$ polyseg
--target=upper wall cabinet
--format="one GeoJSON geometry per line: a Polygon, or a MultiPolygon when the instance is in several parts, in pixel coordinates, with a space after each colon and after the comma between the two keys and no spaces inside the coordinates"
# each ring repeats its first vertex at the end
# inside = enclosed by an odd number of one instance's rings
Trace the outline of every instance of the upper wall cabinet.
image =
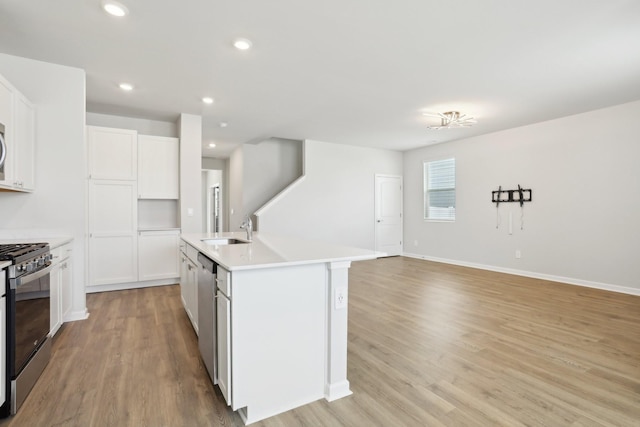
{"type": "Polygon", "coordinates": [[[4,128],[4,142],[5,158],[4,163],[0,168],[0,189],[18,191],[33,191],[35,187],[35,108],[26,97],[0,75],[0,122],[4,128]]]}
{"type": "Polygon", "coordinates": [[[88,156],[89,177],[92,179],[137,180],[137,132],[133,130],[109,128],[92,126],[87,126],[88,156]]]}
{"type": "Polygon", "coordinates": [[[0,159],[4,157],[4,161],[0,166],[0,185],[4,188],[12,186],[13,179],[12,172],[12,161],[13,151],[9,150],[13,133],[13,99],[14,95],[12,86],[0,76],[0,125],[0,131],[3,135],[3,141],[0,147],[0,159]]]}
{"type": "Polygon", "coordinates": [[[35,165],[34,161],[35,157],[35,107],[21,94],[17,92],[14,101],[14,106],[15,118],[14,123],[15,131],[14,136],[16,156],[14,159],[14,177],[15,185],[22,190],[31,191],[35,190],[35,165]]]}
{"type": "Polygon", "coordinates": [[[179,139],[175,138],[140,135],[138,138],[138,187],[140,199],[179,199],[179,139]]]}

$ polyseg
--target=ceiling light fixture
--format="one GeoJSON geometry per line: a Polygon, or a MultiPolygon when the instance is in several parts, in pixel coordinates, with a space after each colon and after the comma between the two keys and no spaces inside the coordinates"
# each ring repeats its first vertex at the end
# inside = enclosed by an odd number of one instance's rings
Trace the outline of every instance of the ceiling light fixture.
{"type": "Polygon", "coordinates": [[[461,113],[457,111],[448,111],[450,112],[440,113],[436,114],[424,113],[425,116],[434,117],[441,119],[441,124],[434,126],[428,126],[428,129],[433,129],[437,130],[442,129],[448,129],[465,127],[469,127],[478,122],[474,118],[461,113]]]}
{"type": "Polygon", "coordinates": [[[252,47],[252,43],[250,40],[242,38],[237,38],[233,43],[234,47],[240,50],[247,50],[251,48],[252,47]]]}
{"type": "Polygon", "coordinates": [[[130,91],[133,90],[133,85],[132,85],[128,83],[123,83],[119,84],[119,86],[122,90],[126,91],[130,91]]]}
{"type": "Polygon", "coordinates": [[[101,3],[104,10],[112,16],[121,17],[128,15],[129,12],[127,7],[120,3],[116,1],[108,0],[103,0],[101,3]]]}
{"type": "Polygon", "coordinates": [[[214,143],[210,143],[208,144],[209,148],[215,148],[216,146],[216,144],[214,143]]]}
{"type": "Polygon", "coordinates": [[[213,98],[209,97],[203,97],[202,100],[205,104],[213,104],[214,100],[213,98]]]}
{"type": "Polygon", "coordinates": [[[219,127],[221,128],[224,128],[228,126],[228,123],[223,121],[219,123],[219,127]]]}

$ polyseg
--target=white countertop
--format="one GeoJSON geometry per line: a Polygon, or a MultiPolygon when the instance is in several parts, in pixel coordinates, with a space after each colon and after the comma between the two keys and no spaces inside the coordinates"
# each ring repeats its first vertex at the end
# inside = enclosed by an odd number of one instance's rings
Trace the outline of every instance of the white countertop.
{"type": "Polygon", "coordinates": [[[385,253],[359,248],[337,245],[318,241],[301,239],[257,232],[253,232],[253,241],[249,243],[211,246],[202,240],[221,238],[231,238],[246,241],[246,232],[229,232],[227,233],[206,233],[182,234],[181,238],[202,253],[229,271],[311,264],[330,262],[367,260],[385,256],[385,253]]]}

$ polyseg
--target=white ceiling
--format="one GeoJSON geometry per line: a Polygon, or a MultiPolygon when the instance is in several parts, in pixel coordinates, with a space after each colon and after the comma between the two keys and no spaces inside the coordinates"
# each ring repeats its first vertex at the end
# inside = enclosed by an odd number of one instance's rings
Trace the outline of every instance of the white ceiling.
{"type": "Polygon", "coordinates": [[[322,141],[403,150],[524,125],[640,99],[640,1],[636,0],[483,0],[434,1],[430,0],[327,0],[315,2],[296,0],[121,0],[131,11],[126,18],[114,18],[102,12],[99,0],[0,0],[0,52],[86,69],[87,79],[87,110],[93,112],[175,122],[180,113],[203,115],[203,151],[209,157],[226,157],[239,144],[274,137],[322,141]],[[439,122],[422,116],[422,112],[443,112],[455,109],[476,117],[479,123],[468,129],[429,131],[427,125],[439,122]],[[231,46],[236,37],[250,38],[254,48],[241,53],[231,46]],[[123,93],[117,85],[124,80],[136,86],[132,93],[123,93]],[[200,101],[203,96],[215,97],[215,104],[207,107],[200,101]],[[213,150],[204,147],[211,140],[219,145],[213,150]]]}

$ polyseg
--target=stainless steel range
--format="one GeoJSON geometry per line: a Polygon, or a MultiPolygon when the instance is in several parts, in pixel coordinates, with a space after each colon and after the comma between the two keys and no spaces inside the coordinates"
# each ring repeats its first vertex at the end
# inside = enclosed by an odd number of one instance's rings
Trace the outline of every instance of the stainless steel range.
{"type": "Polygon", "coordinates": [[[1,387],[6,387],[7,399],[0,409],[0,417],[5,417],[16,413],[49,361],[51,352],[51,340],[47,338],[50,330],[50,282],[51,258],[48,243],[31,243],[27,244],[0,244],[0,260],[9,260],[13,264],[8,267],[6,284],[7,306],[7,355],[6,360],[7,384],[0,384],[1,387]]]}

